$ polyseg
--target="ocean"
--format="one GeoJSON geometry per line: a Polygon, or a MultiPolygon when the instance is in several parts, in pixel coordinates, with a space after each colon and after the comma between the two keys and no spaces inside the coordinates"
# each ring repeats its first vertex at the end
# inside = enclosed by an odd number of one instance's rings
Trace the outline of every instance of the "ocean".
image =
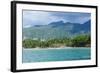
{"type": "Polygon", "coordinates": [[[23,48],[22,55],[22,63],[26,63],[39,62],[43,62],[58,61],[66,61],[81,60],[86,60],[91,59],[91,49],[89,48],[77,48],[73,47],[75,48],[66,48],[52,49],[42,49],[44,48],[40,49],[28,48],[27,49],[23,48]]]}

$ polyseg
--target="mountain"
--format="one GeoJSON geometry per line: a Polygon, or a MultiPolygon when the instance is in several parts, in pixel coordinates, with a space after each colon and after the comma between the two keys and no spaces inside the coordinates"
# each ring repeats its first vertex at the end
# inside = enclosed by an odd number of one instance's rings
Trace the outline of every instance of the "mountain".
{"type": "Polygon", "coordinates": [[[91,30],[91,26],[90,23],[91,25],[91,20],[88,21],[83,24],[83,29],[86,31],[91,30]]]}
{"type": "Polygon", "coordinates": [[[23,39],[49,39],[60,38],[71,37],[81,34],[90,34],[90,32],[91,20],[88,20],[88,21],[82,24],[76,23],[67,22],[65,23],[62,21],[52,22],[47,25],[37,25],[27,28],[23,28],[23,39]]]}
{"type": "Polygon", "coordinates": [[[90,32],[91,24],[91,20],[88,20],[88,21],[82,24],[74,24],[74,26],[72,31],[73,35],[75,33],[80,33],[78,32],[82,33],[86,33],[90,32]]]}
{"type": "Polygon", "coordinates": [[[59,26],[57,27],[64,26],[64,22],[63,21],[59,21],[57,22],[53,22],[47,25],[51,25],[52,27],[56,27],[59,26]]]}

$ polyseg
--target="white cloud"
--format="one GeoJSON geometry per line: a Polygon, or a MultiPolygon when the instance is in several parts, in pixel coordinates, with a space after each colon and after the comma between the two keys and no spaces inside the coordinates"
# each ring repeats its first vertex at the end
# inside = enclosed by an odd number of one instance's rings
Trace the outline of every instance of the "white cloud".
{"type": "Polygon", "coordinates": [[[85,13],[81,14],[83,13],[77,13],[65,12],[67,13],[63,12],[54,12],[40,11],[23,11],[23,25],[24,27],[28,27],[36,25],[46,25],[52,22],[61,21],[61,20],[65,22],[71,22],[75,23],[73,22],[77,23],[80,22],[78,23],[83,23],[88,20],[90,19],[90,15],[85,13]]]}
{"type": "Polygon", "coordinates": [[[64,19],[59,17],[59,18],[56,16],[51,15],[51,13],[50,12],[38,11],[23,11],[23,24],[25,27],[29,26],[27,27],[34,25],[39,25],[37,24],[41,25],[45,25],[51,22],[63,20],[64,22],[64,19]]]}

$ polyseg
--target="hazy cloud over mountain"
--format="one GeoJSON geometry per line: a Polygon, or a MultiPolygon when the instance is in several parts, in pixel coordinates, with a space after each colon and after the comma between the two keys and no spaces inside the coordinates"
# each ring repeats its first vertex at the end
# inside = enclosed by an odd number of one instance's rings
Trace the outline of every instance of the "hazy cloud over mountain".
{"type": "Polygon", "coordinates": [[[57,12],[43,11],[23,11],[23,27],[28,27],[36,25],[47,25],[52,22],[63,21],[65,22],[78,23],[82,24],[87,21],[91,18],[91,14],[90,13],[86,13],[72,12],[57,12]]]}

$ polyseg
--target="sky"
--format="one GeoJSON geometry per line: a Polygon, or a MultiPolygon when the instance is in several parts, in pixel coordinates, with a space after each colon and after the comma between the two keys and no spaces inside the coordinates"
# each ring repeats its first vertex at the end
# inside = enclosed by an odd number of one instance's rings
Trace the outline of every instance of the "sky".
{"type": "Polygon", "coordinates": [[[23,26],[24,28],[29,27],[36,25],[47,25],[52,22],[62,21],[65,22],[78,23],[82,24],[89,20],[91,18],[91,14],[90,13],[86,13],[72,12],[61,12],[47,11],[37,11],[23,10],[23,26]]]}

